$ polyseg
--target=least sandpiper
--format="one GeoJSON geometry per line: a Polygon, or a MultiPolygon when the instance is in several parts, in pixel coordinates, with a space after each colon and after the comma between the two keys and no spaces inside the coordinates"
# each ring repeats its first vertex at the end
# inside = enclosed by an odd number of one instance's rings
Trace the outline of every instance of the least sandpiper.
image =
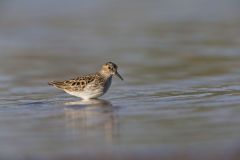
{"type": "Polygon", "coordinates": [[[48,83],[48,84],[53,86],[59,89],[63,90],[71,95],[75,96],[80,97],[83,99],[87,99],[96,98],[101,96],[106,93],[109,88],[110,87],[113,75],[117,75],[122,81],[123,79],[121,76],[117,71],[118,67],[117,65],[111,62],[107,62],[109,63],[104,64],[101,69],[97,73],[80,76],[69,80],[63,81],[52,81],[48,83]]]}

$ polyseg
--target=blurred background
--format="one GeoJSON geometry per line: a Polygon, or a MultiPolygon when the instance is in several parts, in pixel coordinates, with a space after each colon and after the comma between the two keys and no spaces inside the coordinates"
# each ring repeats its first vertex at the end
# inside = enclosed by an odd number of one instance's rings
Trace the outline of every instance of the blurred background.
{"type": "Polygon", "coordinates": [[[205,159],[240,159],[240,84],[240,19],[240,0],[114,0],[20,0],[0,0],[0,7],[0,158],[27,159],[63,159],[67,158],[108,159],[205,159]],[[89,104],[84,104],[77,98],[72,97],[60,91],[47,86],[47,82],[51,80],[63,80],[83,74],[96,72],[102,64],[109,61],[113,61],[118,65],[120,74],[124,77],[125,81],[121,81],[116,78],[109,92],[98,101],[94,101],[89,104]]]}

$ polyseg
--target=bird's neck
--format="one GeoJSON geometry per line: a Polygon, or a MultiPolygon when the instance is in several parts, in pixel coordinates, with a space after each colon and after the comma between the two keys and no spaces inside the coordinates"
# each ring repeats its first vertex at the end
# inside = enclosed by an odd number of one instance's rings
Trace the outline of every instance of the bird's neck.
{"type": "Polygon", "coordinates": [[[110,73],[103,70],[100,70],[99,73],[103,78],[104,76],[104,79],[108,79],[113,77],[111,76],[113,75],[109,74],[110,73]]]}

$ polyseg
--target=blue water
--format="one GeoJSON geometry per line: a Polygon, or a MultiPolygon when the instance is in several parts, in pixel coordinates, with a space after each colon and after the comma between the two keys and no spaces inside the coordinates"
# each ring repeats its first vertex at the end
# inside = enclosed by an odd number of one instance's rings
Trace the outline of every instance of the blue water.
{"type": "Polygon", "coordinates": [[[0,33],[0,158],[7,159],[67,159],[71,158],[94,159],[197,159],[238,159],[239,155],[240,91],[239,79],[240,41],[239,2],[232,0],[211,1],[183,0],[155,1],[116,1],[103,0],[91,1],[59,1],[54,0],[30,1],[12,1],[1,1],[0,33]],[[82,74],[96,72],[106,61],[114,61],[119,67],[119,71],[125,81],[114,78],[110,91],[99,100],[84,101],[48,86],[47,82],[53,80],[63,80],[75,77],[82,74]]]}

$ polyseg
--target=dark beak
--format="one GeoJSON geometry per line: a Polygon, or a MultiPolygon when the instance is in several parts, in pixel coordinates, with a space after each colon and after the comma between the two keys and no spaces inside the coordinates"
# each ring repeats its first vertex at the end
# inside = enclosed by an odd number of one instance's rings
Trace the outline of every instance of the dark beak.
{"type": "Polygon", "coordinates": [[[116,74],[121,80],[124,80],[120,74],[116,71],[115,75],[116,74]]]}

